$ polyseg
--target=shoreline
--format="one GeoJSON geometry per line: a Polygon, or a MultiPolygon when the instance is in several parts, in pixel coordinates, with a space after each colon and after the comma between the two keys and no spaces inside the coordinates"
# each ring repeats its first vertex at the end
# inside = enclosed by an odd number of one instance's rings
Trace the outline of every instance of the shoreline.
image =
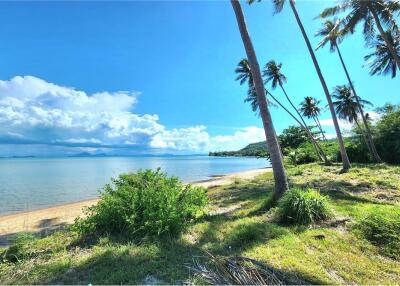
{"type": "MultiPolygon", "coordinates": [[[[25,232],[36,233],[44,233],[56,230],[73,223],[75,219],[83,214],[83,208],[96,204],[99,198],[95,198],[69,203],[39,209],[19,212],[11,214],[0,215],[0,247],[8,245],[13,236],[19,233],[25,232]]],[[[267,168],[262,168],[233,173],[222,175],[214,175],[208,179],[199,181],[189,182],[187,183],[196,186],[201,186],[207,188],[223,185],[228,185],[234,182],[235,178],[242,179],[251,179],[263,173],[271,171],[271,167],[265,167],[267,168]]]]}

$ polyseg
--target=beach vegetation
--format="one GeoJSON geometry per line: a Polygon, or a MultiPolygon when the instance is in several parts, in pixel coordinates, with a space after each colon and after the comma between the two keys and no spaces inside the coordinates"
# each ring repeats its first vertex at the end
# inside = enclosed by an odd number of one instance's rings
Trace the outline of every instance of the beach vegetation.
{"type": "Polygon", "coordinates": [[[310,188],[307,189],[293,188],[286,193],[279,201],[278,206],[279,219],[281,222],[302,225],[309,225],[324,221],[332,217],[332,209],[326,196],[320,194],[320,192],[310,188]]]}
{"type": "Polygon", "coordinates": [[[73,229],[66,228],[45,237],[16,241],[9,249],[15,249],[16,243],[20,249],[29,249],[29,254],[17,261],[3,260],[0,264],[0,284],[173,284],[196,283],[201,284],[207,281],[197,279],[193,269],[198,261],[201,266],[214,267],[211,255],[233,261],[235,257],[245,257],[263,265],[259,270],[270,269],[280,277],[296,277],[305,284],[396,284],[400,277],[400,260],[395,254],[398,235],[398,210],[400,202],[400,167],[378,164],[354,164],[349,173],[339,174],[340,164],[328,166],[313,163],[289,167],[288,172],[291,188],[303,192],[310,188],[318,190],[319,196],[325,196],[335,216],[326,221],[305,226],[280,222],[276,220],[279,207],[265,207],[274,190],[273,172],[267,172],[253,179],[243,180],[230,185],[210,187],[207,192],[209,214],[195,221],[175,236],[165,236],[161,239],[135,239],[107,233],[96,233],[89,237],[83,237],[73,229]]]}
{"type": "Polygon", "coordinates": [[[204,215],[207,198],[205,189],[184,184],[176,177],[171,177],[159,170],[144,170],[134,173],[121,175],[110,184],[106,185],[101,193],[99,203],[86,209],[86,216],[77,220],[74,227],[83,234],[98,232],[121,235],[132,238],[150,236],[175,235],[179,233],[193,221],[204,215]]]}
{"type": "Polygon", "coordinates": [[[359,231],[362,236],[373,244],[378,246],[382,254],[396,259],[400,259],[400,210],[392,210],[388,211],[384,210],[368,213],[356,224],[355,228],[359,231]]]}

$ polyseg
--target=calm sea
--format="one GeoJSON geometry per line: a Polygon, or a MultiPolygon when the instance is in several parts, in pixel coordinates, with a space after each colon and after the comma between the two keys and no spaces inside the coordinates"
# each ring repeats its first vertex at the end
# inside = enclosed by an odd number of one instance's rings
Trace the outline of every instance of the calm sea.
{"type": "Polygon", "coordinates": [[[98,191],[105,183],[109,182],[111,177],[115,177],[122,173],[131,172],[141,169],[155,169],[159,167],[168,174],[180,177],[184,182],[189,182],[207,179],[212,176],[271,166],[268,161],[264,159],[229,157],[185,156],[172,156],[168,157],[123,157],[47,158],[26,158],[0,159],[0,214],[5,214],[41,208],[98,197],[98,191]]]}

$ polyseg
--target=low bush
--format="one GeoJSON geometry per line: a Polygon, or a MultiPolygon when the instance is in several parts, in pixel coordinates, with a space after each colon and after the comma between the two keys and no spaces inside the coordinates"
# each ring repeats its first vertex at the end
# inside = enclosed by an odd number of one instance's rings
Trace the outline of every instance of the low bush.
{"type": "Polygon", "coordinates": [[[301,189],[295,188],[285,193],[278,203],[278,209],[277,213],[281,222],[303,225],[307,225],[322,221],[332,217],[332,213],[330,205],[327,198],[314,189],[301,189]]]}
{"type": "Polygon", "coordinates": [[[363,237],[368,240],[373,244],[377,246],[381,249],[382,254],[394,258],[400,259],[400,211],[391,210],[393,211],[380,211],[372,212],[367,215],[359,221],[356,225],[356,229],[359,230],[363,237]]]}
{"type": "Polygon", "coordinates": [[[190,185],[184,185],[177,177],[169,177],[164,173],[160,171],[146,170],[131,174],[121,175],[110,184],[106,185],[101,195],[100,200],[96,205],[88,208],[86,212],[86,218],[78,219],[75,224],[75,228],[81,233],[91,233],[95,232],[115,234],[131,237],[130,238],[147,236],[176,235],[193,220],[202,216],[205,212],[205,208],[207,201],[206,189],[199,187],[194,187],[190,185]]]}

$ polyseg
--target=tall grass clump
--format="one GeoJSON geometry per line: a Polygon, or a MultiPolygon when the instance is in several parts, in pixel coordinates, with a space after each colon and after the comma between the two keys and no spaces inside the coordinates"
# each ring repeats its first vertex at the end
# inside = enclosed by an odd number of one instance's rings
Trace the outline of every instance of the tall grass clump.
{"type": "Polygon", "coordinates": [[[22,261],[31,257],[34,256],[34,251],[32,246],[36,239],[33,234],[23,233],[16,236],[13,241],[10,247],[4,250],[4,252],[0,254],[0,261],[7,262],[13,262],[13,263],[22,261]]]}
{"type": "Polygon", "coordinates": [[[322,195],[317,191],[313,189],[301,189],[295,188],[285,193],[278,203],[278,214],[280,222],[303,225],[307,225],[322,221],[332,217],[332,211],[329,203],[327,197],[322,195]]]}
{"type": "Polygon", "coordinates": [[[356,224],[356,228],[362,235],[366,239],[372,243],[380,248],[382,254],[393,258],[400,259],[400,211],[396,210],[384,211],[380,210],[369,213],[356,224]]]}
{"type": "Polygon", "coordinates": [[[97,204],[87,209],[85,218],[78,219],[75,224],[75,228],[81,233],[92,233],[97,232],[102,233],[122,235],[131,238],[149,236],[176,235],[192,221],[204,214],[207,201],[206,189],[199,187],[195,187],[183,184],[177,177],[169,177],[158,169],[157,171],[148,170],[140,171],[136,173],[120,175],[117,179],[113,179],[111,184],[107,184],[101,193],[100,200],[97,204]]]}

